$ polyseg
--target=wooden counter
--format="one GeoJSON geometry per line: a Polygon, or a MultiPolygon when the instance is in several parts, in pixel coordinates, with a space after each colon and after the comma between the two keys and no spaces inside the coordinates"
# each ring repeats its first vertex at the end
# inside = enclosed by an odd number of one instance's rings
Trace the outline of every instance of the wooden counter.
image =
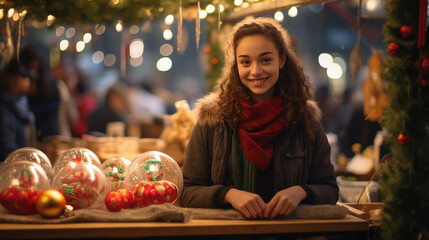
{"type": "Polygon", "coordinates": [[[306,236],[317,235],[342,234],[358,237],[353,239],[365,239],[369,226],[367,221],[348,214],[346,219],[321,220],[317,219],[271,220],[204,220],[196,219],[186,223],[148,222],[134,223],[136,222],[124,223],[79,223],[57,224],[0,224],[0,239],[50,239],[85,238],[133,238],[156,237],[164,237],[207,236],[220,236],[243,235],[253,236],[264,235],[280,235],[284,236],[302,234],[306,236]]]}

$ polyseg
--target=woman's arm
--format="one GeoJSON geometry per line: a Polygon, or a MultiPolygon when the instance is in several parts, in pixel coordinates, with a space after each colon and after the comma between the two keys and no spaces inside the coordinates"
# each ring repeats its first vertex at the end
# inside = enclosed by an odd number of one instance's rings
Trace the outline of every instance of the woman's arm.
{"type": "Polygon", "coordinates": [[[181,197],[181,206],[186,207],[213,208],[226,207],[223,197],[230,188],[219,184],[215,185],[212,180],[211,174],[212,162],[212,158],[213,134],[209,134],[215,130],[210,128],[206,125],[202,126],[197,122],[193,130],[186,150],[185,159],[183,166],[184,187],[181,197]]]}

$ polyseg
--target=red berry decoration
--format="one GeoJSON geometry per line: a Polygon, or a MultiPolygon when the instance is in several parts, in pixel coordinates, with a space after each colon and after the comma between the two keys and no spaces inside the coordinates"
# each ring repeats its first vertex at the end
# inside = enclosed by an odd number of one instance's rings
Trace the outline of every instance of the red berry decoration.
{"type": "Polygon", "coordinates": [[[130,207],[133,202],[133,197],[132,193],[128,190],[124,189],[120,189],[116,191],[119,192],[122,196],[124,201],[124,205],[123,208],[125,208],[125,209],[130,207]]]}
{"type": "Polygon", "coordinates": [[[410,37],[413,33],[413,27],[407,25],[403,25],[403,27],[402,25],[400,29],[400,33],[402,37],[402,38],[406,39],[410,37]]]}
{"type": "Polygon", "coordinates": [[[398,141],[401,146],[403,146],[409,143],[410,139],[409,136],[405,135],[407,134],[400,133],[398,136],[398,141]]]}
{"type": "Polygon", "coordinates": [[[105,201],[105,205],[108,210],[113,212],[117,212],[121,210],[124,206],[124,200],[122,194],[116,191],[115,192],[111,192],[106,196],[105,201]]]}
{"type": "Polygon", "coordinates": [[[398,44],[394,43],[391,43],[388,48],[389,53],[393,55],[395,55],[399,52],[400,48],[398,44]]]}

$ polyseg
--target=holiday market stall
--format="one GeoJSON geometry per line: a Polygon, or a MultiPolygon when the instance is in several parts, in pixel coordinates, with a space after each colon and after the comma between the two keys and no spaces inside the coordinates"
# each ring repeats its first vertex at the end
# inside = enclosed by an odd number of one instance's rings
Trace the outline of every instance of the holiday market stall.
{"type": "MultiPolygon", "coordinates": [[[[224,61],[225,40],[235,22],[247,17],[273,15],[278,22],[283,21],[285,10],[292,17],[300,7],[310,6],[314,14],[320,13],[325,7],[336,14],[356,32],[356,38],[343,41],[356,43],[348,53],[348,63],[338,54],[319,54],[319,62],[335,91],[345,91],[338,82],[359,87],[363,103],[360,109],[365,119],[381,128],[364,147],[361,143],[343,141],[340,133],[327,132],[340,195],[337,205],[299,205],[290,215],[269,219],[250,220],[234,209],[181,208],[179,201],[183,186],[182,167],[189,138],[196,120],[190,103],[185,100],[173,99],[174,112],[150,121],[111,124],[106,135],[84,134],[81,138],[59,137],[45,139],[40,148],[26,147],[12,152],[0,166],[0,239],[163,238],[217,238],[242,236],[249,237],[324,237],[331,239],[429,239],[428,194],[429,117],[427,81],[429,70],[426,32],[427,28],[427,1],[379,0],[340,1],[310,0],[175,0],[149,1],[144,0],[60,1],[48,1],[2,0],[0,4],[0,20],[3,28],[0,49],[2,65],[19,55],[22,43],[28,36],[28,28],[41,27],[55,30],[57,35],[66,34],[66,26],[75,26],[85,29],[81,42],[71,43],[76,52],[82,51],[91,39],[91,33],[102,35],[107,25],[114,25],[117,32],[129,29],[120,36],[118,66],[121,79],[126,79],[130,66],[142,66],[143,40],[130,40],[130,36],[147,27],[146,23],[163,19],[163,35],[165,39],[175,30],[175,43],[160,51],[162,56],[169,56],[173,50],[183,56],[189,48],[189,31],[184,22],[191,22],[195,27],[194,50],[202,53],[207,87],[211,89],[221,73],[224,61]],[[385,49],[380,49],[381,32],[366,26],[373,24],[384,27],[382,32],[385,49]],[[356,16],[349,13],[342,5],[348,1],[357,8],[356,16]],[[323,66],[326,59],[333,68],[323,66]],[[377,6],[383,6],[375,13],[377,6]]],[[[50,49],[51,65],[57,65],[70,43],[56,40],[50,49]]],[[[159,71],[168,71],[172,66],[161,62],[157,67],[159,71]]],[[[97,53],[101,52],[105,66],[107,57],[100,51],[92,54],[92,61],[97,62],[97,53]]],[[[342,35],[334,30],[332,34],[337,41],[342,35]]]]}

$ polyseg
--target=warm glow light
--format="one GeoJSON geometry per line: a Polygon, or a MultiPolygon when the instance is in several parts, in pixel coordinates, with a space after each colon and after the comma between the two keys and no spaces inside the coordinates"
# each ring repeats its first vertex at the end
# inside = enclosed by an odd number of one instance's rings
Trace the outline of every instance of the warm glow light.
{"type": "Polygon", "coordinates": [[[174,21],[174,16],[170,14],[171,15],[167,15],[165,18],[164,23],[167,25],[171,25],[174,21]]]}
{"type": "Polygon", "coordinates": [[[247,2],[244,2],[242,5],[243,8],[246,8],[250,6],[251,5],[247,2]]]}
{"type": "Polygon", "coordinates": [[[199,13],[200,19],[205,19],[207,16],[208,15],[206,11],[205,10],[201,10],[199,13]]]}
{"type": "Polygon", "coordinates": [[[296,17],[298,13],[298,9],[295,7],[291,7],[288,12],[288,15],[291,17],[296,17]]]}
{"type": "Polygon", "coordinates": [[[20,17],[19,13],[15,12],[13,15],[12,20],[14,21],[18,21],[20,17]]]}
{"type": "Polygon", "coordinates": [[[15,12],[14,8],[10,8],[12,9],[9,9],[8,14],[8,18],[11,18],[15,12]]]}
{"type": "Polygon", "coordinates": [[[85,48],[85,43],[82,41],[78,41],[76,44],[76,51],[78,52],[82,52],[85,48]]]}
{"type": "Polygon", "coordinates": [[[123,28],[123,26],[122,21],[118,21],[115,27],[116,31],[118,32],[122,32],[123,28]]]}
{"type": "Polygon", "coordinates": [[[67,29],[66,32],[66,36],[67,38],[71,38],[75,35],[76,31],[76,29],[72,27],[71,27],[67,29]]]}
{"type": "Polygon", "coordinates": [[[172,62],[170,58],[166,57],[163,57],[158,60],[156,65],[158,70],[161,71],[166,71],[170,70],[172,66],[172,62]]]}
{"type": "Polygon", "coordinates": [[[375,10],[379,7],[380,3],[379,1],[375,0],[369,0],[366,2],[366,6],[365,6],[368,11],[373,11],[375,10]]]}
{"type": "Polygon", "coordinates": [[[98,23],[95,27],[95,32],[97,35],[101,35],[102,34],[105,32],[106,28],[104,25],[98,25],[98,23]]]}
{"type": "Polygon", "coordinates": [[[234,4],[235,6],[239,6],[243,4],[243,0],[234,0],[234,4]]]}
{"type": "Polygon", "coordinates": [[[99,51],[95,52],[92,56],[92,61],[96,64],[98,64],[102,62],[104,58],[104,53],[102,51],[99,51]]]}
{"type": "Polygon", "coordinates": [[[165,31],[164,29],[163,36],[165,40],[169,40],[172,39],[173,35],[172,31],[168,29],[166,29],[165,31]]]}
{"type": "Polygon", "coordinates": [[[104,64],[106,67],[110,67],[114,65],[116,61],[116,59],[115,55],[111,54],[109,54],[105,56],[104,60],[104,64]]]}
{"type": "Polygon", "coordinates": [[[23,10],[19,15],[23,17],[26,16],[27,12],[27,10],[23,10]]]}
{"type": "Polygon", "coordinates": [[[3,19],[4,15],[4,10],[2,9],[0,9],[0,19],[3,19]]]}
{"type": "Polygon", "coordinates": [[[69,44],[68,40],[61,40],[59,46],[61,51],[65,51],[69,46],[69,44]]]}
{"type": "Polygon", "coordinates": [[[209,14],[214,12],[215,11],[215,7],[211,4],[209,4],[210,5],[207,5],[205,10],[206,10],[208,14],[209,12],[209,14]]]}
{"type": "Polygon", "coordinates": [[[90,33],[85,33],[83,37],[83,41],[86,43],[89,43],[92,39],[92,34],[90,33]]]}
{"type": "Polygon", "coordinates": [[[142,39],[138,38],[137,38],[133,40],[130,45],[130,57],[132,58],[136,58],[141,57],[144,51],[144,44],[142,39]]]}
{"type": "Polygon", "coordinates": [[[334,63],[333,61],[332,65],[331,63],[327,69],[327,74],[329,78],[334,79],[338,79],[343,75],[343,71],[341,67],[338,63],[334,63]]]}
{"type": "Polygon", "coordinates": [[[344,72],[345,72],[345,71],[347,67],[347,65],[345,61],[342,57],[334,57],[333,60],[333,62],[339,64],[344,72]]]}
{"type": "Polygon", "coordinates": [[[319,65],[324,68],[328,68],[329,65],[333,62],[333,58],[332,55],[331,55],[327,53],[321,53],[318,58],[319,65]]]}
{"type": "Polygon", "coordinates": [[[59,37],[63,34],[64,34],[65,30],[66,29],[62,26],[60,26],[56,28],[56,36],[59,37]]]}
{"type": "Polygon", "coordinates": [[[277,11],[276,13],[275,11],[274,17],[276,20],[280,22],[284,20],[284,16],[282,12],[281,11],[277,11]]]}
{"type": "Polygon", "coordinates": [[[55,17],[52,15],[48,15],[47,20],[47,24],[46,22],[47,26],[51,26],[55,20],[55,17]]]}
{"type": "Polygon", "coordinates": [[[130,58],[130,65],[134,67],[137,67],[141,65],[143,61],[143,57],[141,55],[140,57],[134,58],[130,58]]]}
{"type": "Polygon", "coordinates": [[[167,44],[163,44],[160,48],[160,54],[164,56],[168,56],[172,54],[173,50],[173,48],[171,44],[165,43],[167,44]]]}
{"type": "Polygon", "coordinates": [[[221,3],[220,5],[220,11],[221,13],[224,12],[224,7],[221,3]]]}
{"type": "Polygon", "coordinates": [[[137,34],[140,30],[138,26],[137,25],[133,25],[129,28],[129,32],[132,34],[137,34]]]}

